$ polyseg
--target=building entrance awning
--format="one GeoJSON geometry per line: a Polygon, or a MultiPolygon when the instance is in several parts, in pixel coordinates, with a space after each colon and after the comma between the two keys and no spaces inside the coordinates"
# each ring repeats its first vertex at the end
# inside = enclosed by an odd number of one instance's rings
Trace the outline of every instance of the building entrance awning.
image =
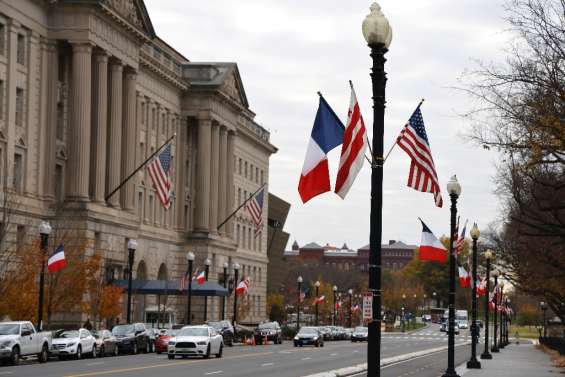
{"type": "MultiPolygon", "coordinates": [[[[132,280],[132,291],[134,294],[149,295],[187,295],[187,289],[180,290],[180,282],[176,280],[132,280]]],[[[208,281],[200,285],[199,283],[193,282],[191,291],[193,296],[228,296],[228,289],[215,282],[208,281]]],[[[127,290],[128,286],[128,280],[121,279],[119,280],[114,280],[111,284],[124,289],[127,290]]]]}

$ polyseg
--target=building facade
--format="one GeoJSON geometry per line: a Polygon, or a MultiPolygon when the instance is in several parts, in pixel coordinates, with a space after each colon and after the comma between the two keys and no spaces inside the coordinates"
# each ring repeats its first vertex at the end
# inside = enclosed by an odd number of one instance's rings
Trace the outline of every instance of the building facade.
{"type": "MultiPolygon", "coordinates": [[[[138,243],[133,270],[136,279],[180,279],[187,269],[186,253],[192,250],[196,255],[195,266],[203,266],[205,258],[211,259],[210,280],[222,279],[224,262],[241,264],[240,274],[250,277],[252,284],[249,298],[254,302],[246,321],[257,322],[265,317],[267,258],[267,214],[269,203],[266,194],[263,213],[265,230],[255,238],[250,217],[243,211],[218,228],[240,203],[263,185],[268,187],[269,157],[277,150],[269,141],[270,133],[254,121],[255,114],[250,110],[236,63],[193,63],[157,37],[142,0],[0,0],[0,182],[7,191],[16,193],[20,205],[10,224],[5,224],[8,234],[5,247],[18,247],[37,236],[37,226],[41,220],[48,220],[55,230],[70,231],[77,238],[90,241],[90,249],[103,251],[106,271],[113,276],[122,276],[126,266],[128,241],[135,238],[138,243]],[[173,173],[172,203],[168,211],[162,207],[146,169],[142,169],[110,198],[106,196],[171,137],[172,141],[173,173]]],[[[148,308],[156,306],[156,297],[148,296],[134,298],[134,321],[145,321],[148,308]]],[[[180,321],[185,315],[183,297],[170,297],[168,310],[180,321]]],[[[208,318],[218,318],[221,300],[208,299],[208,318]]],[[[76,313],[59,315],[58,322],[80,321],[76,313]]],[[[202,320],[201,299],[193,303],[195,320],[202,320]]]]}

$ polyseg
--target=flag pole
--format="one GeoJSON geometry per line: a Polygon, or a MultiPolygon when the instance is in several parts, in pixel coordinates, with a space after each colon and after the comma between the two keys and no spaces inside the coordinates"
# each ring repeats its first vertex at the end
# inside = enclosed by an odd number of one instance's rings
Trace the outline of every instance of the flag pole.
{"type": "Polygon", "coordinates": [[[235,210],[223,221],[217,226],[217,230],[218,230],[226,223],[248,202],[262,189],[266,186],[266,183],[265,183],[258,189],[248,198],[235,210]]]}
{"type": "MultiPolygon", "coordinates": [[[[387,159],[390,154],[394,148],[397,144],[399,138],[398,136],[396,140],[393,144],[386,155],[383,162],[386,162],[387,159]]],[[[414,112],[419,109],[425,100],[426,99],[422,98],[418,105],[414,111],[414,112]]],[[[403,128],[404,129],[406,126],[403,127],[403,128]]]]}
{"type": "Polygon", "coordinates": [[[142,163],[126,178],[112,191],[105,197],[105,201],[106,201],[110,198],[126,183],[140,170],[156,155],[168,144],[176,137],[176,133],[175,133],[163,144],[152,154],[142,163]]]}

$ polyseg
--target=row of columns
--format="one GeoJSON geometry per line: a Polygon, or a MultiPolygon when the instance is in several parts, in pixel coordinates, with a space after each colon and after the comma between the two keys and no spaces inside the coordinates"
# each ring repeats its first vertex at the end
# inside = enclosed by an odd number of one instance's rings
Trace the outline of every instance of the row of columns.
{"type": "MultiPolygon", "coordinates": [[[[233,209],[234,203],[233,180],[233,165],[228,162],[233,161],[235,133],[227,128],[209,120],[198,120],[198,143],[196,177],[196,193],[197,197],[194,230],[198,232],[211,233],[217,233],[217,226],[227,218],[233,209]]],[[[233,238],[233,223],[230,221],[219,229],[219,234],[233,238]]]]}

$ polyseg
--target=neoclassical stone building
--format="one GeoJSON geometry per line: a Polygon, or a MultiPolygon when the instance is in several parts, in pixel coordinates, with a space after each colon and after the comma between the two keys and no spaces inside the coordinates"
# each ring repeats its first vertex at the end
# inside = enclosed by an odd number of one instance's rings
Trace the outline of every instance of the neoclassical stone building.
{"type": "MultiPolygon", "coordinates": [[[[250,313],[245,321],[256,322],[266,317],[267,230],[255,239],[250,217],[242,210],[222,228],[216,228],[233,210],[263,184],[268,184],[270,155],[276,152],[267,131],[255,122],[235,63],[198,63],[189,61],[156,35],[142,0],[0,0],[0,182],[16,192],[21,204],[10,225],[7,241],[16,245],[37,236],[37,226],[41,220],[49,220],[55,228],[71,229],[78,236],[92,241],[92,248],[103,250],[107,273],[122,277],[126,264],[128,239],[136,239],[139,245],[134,262],[134,279],[179,279],[187,267],[186,254],[189,250],[197,254],[196,266],[202,266],[204,259],[211,258],[210,280],[221,279],[224,262],[241,264],[243,275],[249,276],[252,282],[250,313]],[[143,161],[176,132],[173,144],[173,203],[167,212],[160,205],[147,172],[144,168],[115,195],[105,201],[106,196],[143,161]]],[[[153,296],[134,299],[134,320],[142,321],[156,303],[153,296]]],[[[180,321],[184,316],[184,299],[169,298],[169,309],[180,321]]],[[[209,302],[209,318],[218,318],[220,301],[212,298],[209,302]]],[[[61,322],[77,320],[76,316],[58,318],[61,322]]],[[[269,204],[265,194],[264,225],[269,204]]],[[[200,315],[197,299],[195,307],[196,320],[200,315]]]]}

